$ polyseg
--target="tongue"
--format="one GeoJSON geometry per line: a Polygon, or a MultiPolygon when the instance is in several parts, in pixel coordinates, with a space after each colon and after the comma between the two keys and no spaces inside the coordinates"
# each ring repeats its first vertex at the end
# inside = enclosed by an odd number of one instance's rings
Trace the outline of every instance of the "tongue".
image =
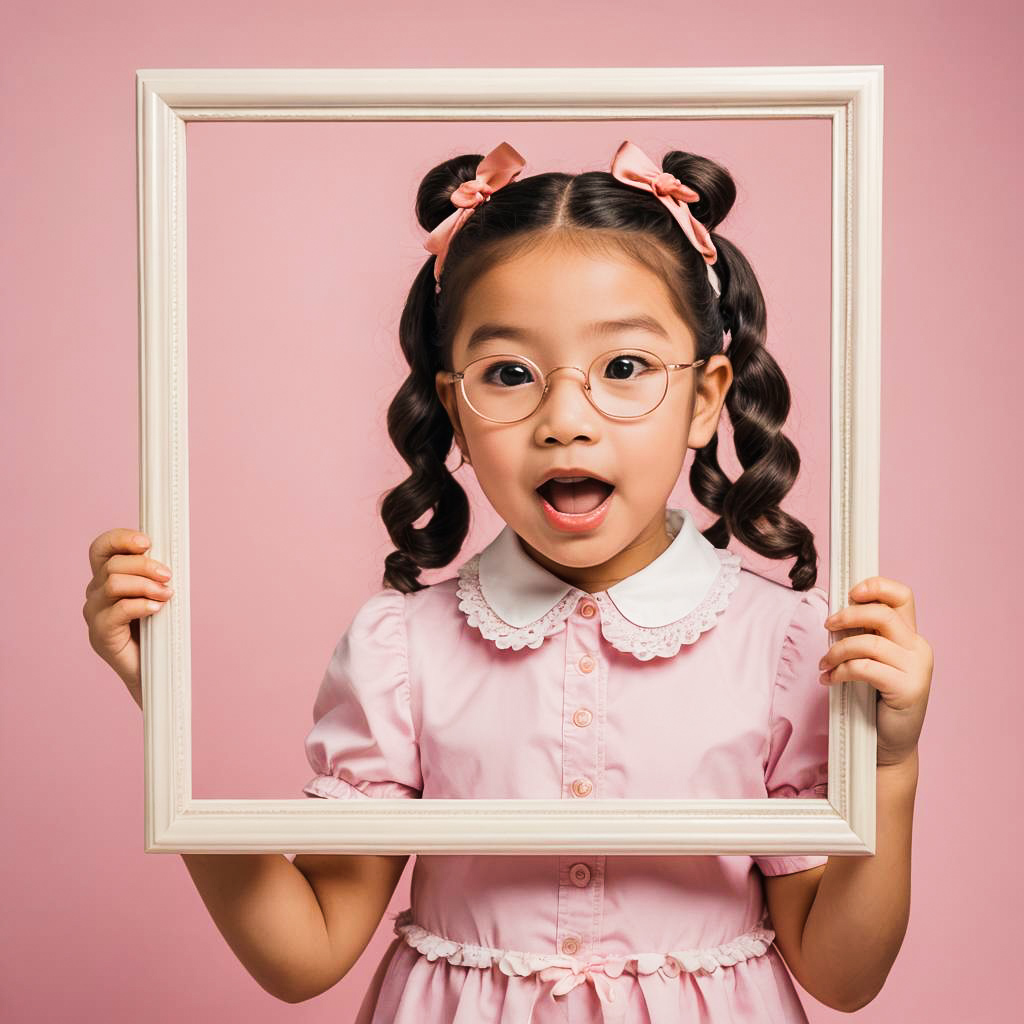
{"type": "Polygon", "coordinates": [[[561,512],[578,514],[588,512],[600,505],[610,492],[610,485],[590,478],[578,483],[560,483],[554,479],[550,481],[545,489],[547,498],[554,508],[561,512]]]}

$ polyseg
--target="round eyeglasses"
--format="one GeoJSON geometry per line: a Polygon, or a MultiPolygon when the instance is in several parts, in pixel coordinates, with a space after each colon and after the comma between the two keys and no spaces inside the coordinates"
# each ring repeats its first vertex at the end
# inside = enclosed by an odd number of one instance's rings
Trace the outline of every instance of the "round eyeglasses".
{"type": "Polygon", "coordinates": [[[549,389],[551,376],[557,369],[573,369],[583,374],[583,388],[592,405],[605,416],[622,419],[639,418],[655,410],[667,393],[670,370],[702,366],[704,359],[689,363],[664,363],[656,354],[640,349],[614,349],[596,357],[585,374],[581,368],[575,366],[555,367],[545,375],[536,364],[525,356],[509,354],[486,355],[471,362],[461,371],[448,372],[446,378],[449,384],[459,380],[463,397],[472,410],[484,419],[505,423],[517,422],[530,416],[540,407],[549,389]]]}

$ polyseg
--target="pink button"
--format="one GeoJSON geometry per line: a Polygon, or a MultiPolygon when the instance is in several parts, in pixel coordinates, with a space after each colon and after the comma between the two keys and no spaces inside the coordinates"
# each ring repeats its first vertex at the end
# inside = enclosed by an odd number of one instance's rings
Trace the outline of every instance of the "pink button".
{"type": "Polygon", "coordinates": [[[584,617],[591,618],[595,615],[597,610],[595,605],[589,601],[583,601],[580,606],[580,614],[584,617]]]}
{"type": "Polygon", "coordinates": [[[564,954],[573,955],[579,951],[580,947],[580,943],[578,939],[574,937],[569,937],[564,939],[561,945],[561,950],[564,954]]]}
{"type": "Polygon", "coordinates": [[[595,664],[594,660],[590,655],[585,655],[579,660],[578,665],[579,669],[584,673],[588,673],[594,670],[595,664]]]}
{"type": "Polygon", "coordinates": [[[593,718],[592,712],[586,708],[580,708],[575,711],[572,717],[574,724],[581,728],[589,725],[593,718]]]}
{"type": "Polygon", "coordinates": [[[589,882],[591,878],[591,872],[587,864],[581,863],[576,863],[569,868],[569,878],[576,887],[585,887],[589,882]]]}
{"type": "Polygon", "coordinates": [[[571,789],[574,795],[578,797],[585,797],[591,793],[593,785],[589,779],[584,778],[580,778],[573,781],[571,785],[571,789]]]}

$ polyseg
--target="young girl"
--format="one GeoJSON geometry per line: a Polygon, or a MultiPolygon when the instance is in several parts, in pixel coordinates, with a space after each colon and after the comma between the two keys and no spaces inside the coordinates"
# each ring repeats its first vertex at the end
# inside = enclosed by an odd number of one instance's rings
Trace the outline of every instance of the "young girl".
{"type": "MultiPolygon", "coordinates": [[[[397,915],[394,939],[363,1001],[357,1024],[742,1021],[806,1021],[789,969],[807,992],[837,1010],[856,1010],[878,993],[903,941],[909,907],[910,842],[918,741],[930,686],[932,650],[916,632],[912,591],[894,580],[873,576],[850,591],[854,603],[829,618],[811,531],[779,507],[798,474],[799,455],[781,431],[790,406],[787,380],[767,350],[763,295],[747,259],[716,230],[736,198],[730,174],[710,159],[673,150],[659,167],[627,140],[606,172],[520,176],[524,159],[505,142],[487,155],[450,159],[425,176],[416,201],[430,258],[414,281],[401,321],[401,343],[411,371],[388,411],[389,432],[412,474],[384,497],[380,513],[396,549],[385,561],[384,588],[363,603],[333,653],[315,703],[306,749],[314,774],[303,792],[324,798],[733,798],[826,796],[828,690],[818,682],[865,681],[878,689],[877,851],[874,856],[417,856],[410,908],[397,915]],[[493,541],[433,587],[419,581],[420,569],[450,566],[461,551],[470,524],[467,496],[445,463],[454,441],[505,526],[493,541]],[[754,573],[726,545],[732,536],[768,558],[794,558],[789,588],[754,573]],[[719,518],[701,532],[690,510],[666,505],[691,447],[693,495],[719,518]],[[743,473],[731,481],[718,465],[716,431],[726,405],[743,473]],[[860,630],[829,647],[829,631],[860,630]]],[[[407,856],[183,855],[202,897],[236,955],[264,988],[288,1002],[306,1000],[335,984],[359,957],[382,918],[407,856]]],[[[127,530],[112,530],[95,539],[85,612],[93,645],[139,698],[137,620],[171,595],[157,580],[170,575],[127,530]]]]}

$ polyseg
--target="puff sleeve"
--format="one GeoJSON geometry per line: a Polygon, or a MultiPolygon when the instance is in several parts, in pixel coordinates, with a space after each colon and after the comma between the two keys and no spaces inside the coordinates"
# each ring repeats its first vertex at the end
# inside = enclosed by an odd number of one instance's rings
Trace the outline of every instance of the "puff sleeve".
{"type": "MultiPolygon", "coordinates": [[[[829,699],[829,689],[818,682],[820,659],[830,646],[829,632],[823,622],[829,615],[827,593],[816,587],[803,592],[785,632],[773,687],[770,717],[770,746],[765,768],[765,787],[768,798],[827,798],[829,699]]],[[[754,856],[754,860],[764,875],[778,875],[798,872],[827,863],[827,855],[802,856],[754,856]]]]}
{"type": "Polygon", "coordinates": [[[414,798],[423,795],[417,735],[413,723],[406,642],[404,594],[390,588],[375,593],[358,611],[335,648],[316,697],[313,710],[314,725],[305,742],[306,756],[315,775],[302,790],[307,796],[352,799],[379,797],[414,798]]]}

